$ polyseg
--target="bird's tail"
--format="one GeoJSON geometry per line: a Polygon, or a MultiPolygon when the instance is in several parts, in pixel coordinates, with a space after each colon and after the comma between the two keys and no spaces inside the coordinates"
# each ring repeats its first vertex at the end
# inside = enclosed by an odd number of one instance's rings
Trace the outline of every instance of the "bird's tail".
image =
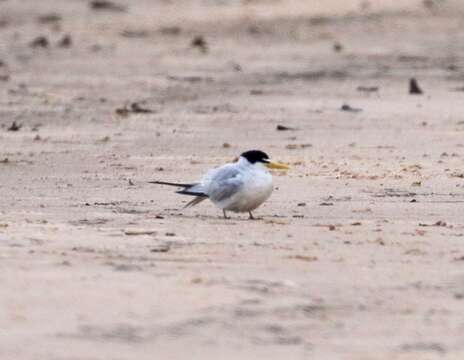
{"type": "Polygon", "coordinates": [[[206,196],[204,195],[202,196],[197,196],[192,200],[185,205],[184,208],[192,207],[200,203],[209,197],[206,196]]]}
{"type": "Polygon", "coordinates": [[[195,196],[195,198],[186,204],[184,207],[185,208],[197,205],[198,204],[208,198],[208,195],[203,192],[202,185],[198,183],[193,183],[189,184],[183,183],[176,183],[160,181],[152,181],[148,183],[151,183],[165,185],[180,187],[185,188],[175,193],[184,195],[195,196]]]}
{"type": "Polygon", "coordinates": [[[171,182],[157,181],[149,181],[149,183],[156,184],[167,185],[171,186],[182,187],[186,188],[191,187],[198,184],[192,183],[189,184],[185,183],[175,183],[171,182]]]}

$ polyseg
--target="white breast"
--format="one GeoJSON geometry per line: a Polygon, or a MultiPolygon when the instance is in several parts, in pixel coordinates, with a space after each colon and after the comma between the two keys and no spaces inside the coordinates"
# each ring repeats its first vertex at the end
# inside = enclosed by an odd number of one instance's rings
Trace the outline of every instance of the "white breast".
{"type": "Polygon", "coordinates": [[[246,212],[254,210],[270,197],[273,190],[272,176],[267,170],[261,167],[251,167],[243,173],[243,185],[240,190],[229,199],[227,199],[220,204],[217,204],[220,208],[231,211],[238,212],[246,212]]]}

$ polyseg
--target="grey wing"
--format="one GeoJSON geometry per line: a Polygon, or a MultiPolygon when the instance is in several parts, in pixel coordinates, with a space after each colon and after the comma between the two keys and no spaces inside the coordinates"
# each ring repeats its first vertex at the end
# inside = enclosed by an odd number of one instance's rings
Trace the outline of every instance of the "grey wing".
{"type": "Polygon", "coordinates": [[[216,201],[222,201],[233,196],[235,194],[242,188],[243,184],[241,173],[234,167],[225,166],[216,170],[214,174],[212,174],[209,180],[208,193],[211,200],[216,201]]]}

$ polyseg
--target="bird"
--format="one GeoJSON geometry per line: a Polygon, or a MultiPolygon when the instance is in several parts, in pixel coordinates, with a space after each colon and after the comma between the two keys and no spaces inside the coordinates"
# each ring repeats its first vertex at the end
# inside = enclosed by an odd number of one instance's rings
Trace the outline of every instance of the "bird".
{"type": "Polygon", "coordinates": [[[208,171],[206,175],[199,181],[194,183],[181,183],[161,181],[151,181],[148,183],[171,186],[183,188],[175,193],[195,197],[183,207],[185,208],[195,206],[208,198],[215,205],[222,210],[224,218],[228,220],[227,211],[239,213],[248,212],[250,219],[255,219],[252,212],[269,198],[273,190],[272,176],[268,169],[285,170],[290,169],[287,165],[280,163],[272,162],[267,154],[260,150],[249,150],[241,154],[236,162],[229,163],[208,171]]]}

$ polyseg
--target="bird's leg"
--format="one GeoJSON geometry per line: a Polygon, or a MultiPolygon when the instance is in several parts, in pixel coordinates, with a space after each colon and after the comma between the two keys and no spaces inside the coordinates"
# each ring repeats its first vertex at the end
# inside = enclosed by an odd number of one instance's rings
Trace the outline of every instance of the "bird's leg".
{"type": "Polygon", "coordinates": [[[229,217],[227,217],[226,212],[223,208],[223,211],[224,219],[229,219],[229,217]]]}
{"type": "Polygon", "coordinates": [[[251,211],[249,211],[249,218],[250,220],[254,220],[255,219],[251,211]]]}

